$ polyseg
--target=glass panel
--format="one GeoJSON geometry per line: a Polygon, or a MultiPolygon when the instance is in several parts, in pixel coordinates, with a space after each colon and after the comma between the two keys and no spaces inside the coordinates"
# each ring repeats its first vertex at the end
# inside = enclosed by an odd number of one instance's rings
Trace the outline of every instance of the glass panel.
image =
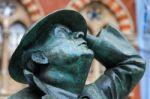
{"type": "Polygon", "coordinates": [[[96,2],[92,2],[90,3],[82,9],[80,10],[82,11],[80,11],[82,15],[83,15],[86,20],[88,25],[90,28],[93,35],[96,35],[100,30],[102,28],[107,24],[111,24],[110,23],[117,28],[119,28],[119,24],[115,15],[111,10],[101,3],[99,2],[94,1],[96,2]]]}
{"type": "Polygon", "coordinates": [[[20,42],[22,37],[23,37],[24,34],[26,30],[25,26],[20,23],[16,23],[14,24],[10,27],[10,31],[9,42],[9,47],[10,47],[9,51],[10,57],[20,42]]]}
{"type": "MultiPolygon", "coordinates": [[[[2,36],[3,30],[1,24],[0,27],[0,45],[1,43],[2,45],[2,40],[3,40],[2,36]]],[[[1,48],[1,45],[0,46],[1,48]]]]}
{"type": "Polygon", "coordinates": [[[2,38],[3,33],[3,29],[1,24],[0,27],[0,55],[1,57],[2,46],[3,36],[2,38]]]}
{"type": "Polygon", "coordinates": [[[15,11],[16,7],[15,9],[15,5],[12,5],[14,4],[8,1],[0,3],[0,14],[7,17],[11,16],[15,11]]]}

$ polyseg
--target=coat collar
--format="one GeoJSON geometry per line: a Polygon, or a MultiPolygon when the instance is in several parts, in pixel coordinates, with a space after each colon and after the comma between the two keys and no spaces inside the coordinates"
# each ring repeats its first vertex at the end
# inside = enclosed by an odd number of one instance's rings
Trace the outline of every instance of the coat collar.
{"type": "MultiPolygon", "coordinates": [[[[49,85],[43,82],[37,78],[34,74],[27,70],[24,70],[24,74],[27,79],[29,83],[29,84],[33,84],[31,86],[37,87],[38,89],[42,91],[45,95],[43,97],[47,97],[45,99],[48,97],[56,97],[56,99],[58,98],[59,99],[77,99],[78,97],[78,95],[62,89],[49,85]]],[[[43,99],[45,98],[41,98],[43,99]]]]}

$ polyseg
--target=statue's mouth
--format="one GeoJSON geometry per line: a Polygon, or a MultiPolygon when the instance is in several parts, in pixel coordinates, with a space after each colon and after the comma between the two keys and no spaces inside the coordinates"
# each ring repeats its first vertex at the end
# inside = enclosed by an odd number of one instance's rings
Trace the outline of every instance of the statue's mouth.
{"type": "Polygon", "coordinates": [[[84,45],[87,46],[87,42],[86,41],[82,41],[84,42],[81,42],[78,46],[84,45]]]}

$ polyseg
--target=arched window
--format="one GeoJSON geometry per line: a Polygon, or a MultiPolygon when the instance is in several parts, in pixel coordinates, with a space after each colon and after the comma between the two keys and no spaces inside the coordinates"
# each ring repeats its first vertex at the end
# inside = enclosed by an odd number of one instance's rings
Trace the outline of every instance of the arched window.
{"type": "Polygon", "coordinates": [[[9,49],[9,56],[11,56],[18,45],[20,43],[21,39],[26,31],[26,28],[24,24],[20,22],[16,22],[10,26],[9,31],[9,47],[12,49],[9,49]]]}
{"type": "Polygon", "coordinates": [[[16,85],[16,82],[15,82],[9,78],[8,72],[8,68],[9,60],[13,53],[16,48],[20,42],[20,41],[24,34],[26,30],[31,24],[31,20],[28,14],[28,13],[21,4],[18,0],[0,0],[0,82],[1,86],[0,90],[0,94],[11,94],[12,92],[16,92],[16,91],[21,89],[23,85],[19,84],[16,85]]]}
{"type": "MultiPolygon", "coordinates": [[[[1,24],[0,25],[0,46],[2,44],[3,38],[2,36],[3,32],[3,28],[1,24]]],[[[1,51],[1,46],[0,49],[1,51]]]]}
{"type": "MultiPolygon", "coordinates": [[[[2,38],[3,30],[2,24],[0,24],[0,44],[1,45],[2,45],[3,37],[2,38]]],[[[1,53],[2,47],[0,46],[0,55],[1,55],[2,51],[1,53]]],[[[0,58],[0,64],[1,62],[1,56],[0,58]]],[[[1,71],[1,67],[0,65],[0,69],[1,71]]]]}

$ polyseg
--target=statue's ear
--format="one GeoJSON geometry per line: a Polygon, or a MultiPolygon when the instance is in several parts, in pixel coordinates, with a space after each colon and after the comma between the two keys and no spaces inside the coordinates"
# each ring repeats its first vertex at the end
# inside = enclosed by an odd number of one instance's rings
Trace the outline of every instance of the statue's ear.
{"type": "Polygon", "coordinates": [[[48,62],[49,64],[48,59],[45,54],[41,51],[35,51],[37,52],[33,52],[31,56],[32,61],[38,64],[48,64],[48,62]]]}

